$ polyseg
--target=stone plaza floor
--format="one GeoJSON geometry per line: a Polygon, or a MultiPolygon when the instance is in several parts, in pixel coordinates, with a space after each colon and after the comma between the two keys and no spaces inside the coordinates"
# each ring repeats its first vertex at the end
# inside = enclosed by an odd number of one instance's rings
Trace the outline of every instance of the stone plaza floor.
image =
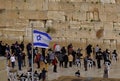
{"type": "MultiPolygon", "coordinates": [[[[88,71],[85,71],[83,66],[83,62],[82,61],[82,66],[81,67],[77,67],[76,65],[71,66],[73,67],[63,68],[58,66],[57,69],[57,73],[54,73],[53,70],[53,66],[52,65],[48,65],[47,68],[48,69],[47,76],[47,81],[51,81],[55,79],[58,79],[58,77],[65,76],[75,76],[75,72],[78,70],[80,70],[81,76],[82,77],[98,77],[102,78],[103,76],[104,68],[103,61],[102,64],[102,68],[101,69],[97,69],[97,67],[89,68],[88,67],[88,71]]],[[[116,62],[112,62],[111,67],[109,72],[109,76],[107,77],[112,78],[120,78],[120,61],[119,60],[116,62]]],[[[18,71],[18,75],[19,74],[27,72],[28,68],[29,69],[27,65],[26,67],[22,67],[22,71],[18,71]]],[[[38,72],[38,74],[41,70],[36,68],[36,64],[34,64],[34,70],[37,70],[38,72]]],[[[41,65],[41,68],[46,67],[43,62],[41,65]]],[[[8,72],[10,69],[8,66],[7,68],[8,72]]],[[[19,67],[16,66],[15,68],[17,69],[19,67]]]]}
{"type": "MultiPolygon", "coordinates": [[[[104,70],[104,66],[103,64],[101,69],[97,69],[97,67],[89,68],[88,67],[88,71],[85,71],[83,65],[83,63],[81,68],[76,66],[71,67],[73,68],[70,67],[66,68],[62,68],[58,67],[58,72],[57,73],[53,73],[52,71],[52,67],[49,66],[48,75],[48,80],[51,80],[56,79],[61,76],[75,76],[75,72],[78,70],[80,70],[81,76],[82,77],[98,77],[102,78],[103,76],[104,70]]],[[[112,78],[120,78],[120,61],[119,61],[115,63],[112,63],[109,73],[109,76],[107,77],[112,78]]]]}

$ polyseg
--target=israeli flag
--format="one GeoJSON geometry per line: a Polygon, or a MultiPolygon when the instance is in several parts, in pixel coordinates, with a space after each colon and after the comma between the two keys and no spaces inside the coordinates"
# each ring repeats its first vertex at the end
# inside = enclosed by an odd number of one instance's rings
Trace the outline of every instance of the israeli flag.
{"type": "Polygon", "coordinates": [[[33,46],[35,47],[48,48],[49,47],[49,43],[52,39],[47,33],[36,30],[33,30],[33,46]]]}

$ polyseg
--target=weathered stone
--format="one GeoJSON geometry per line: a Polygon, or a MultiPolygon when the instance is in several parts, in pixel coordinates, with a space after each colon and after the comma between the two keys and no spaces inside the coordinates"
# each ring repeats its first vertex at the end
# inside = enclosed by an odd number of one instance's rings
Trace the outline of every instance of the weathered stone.
{"type": "MultiPolygon", "coordinates": [[[[0,0],[0,36],[1,40],[9,42],[16,41],[21,41],[23,40],[23,36],[25,36],[24,38],[25,42],[31,42],[32,30],[31,24],[33,24],[33,28],[36,29],[46,32],[47,28],[50,27],[55,29],[56,33],[48,33],[52,36],[53,40],[53,42],[59,41],[59,43],[63,45],[67,45],[68,43],[73,42],[77,48],[77,45],[82,44],[83,47],[89,43],[94,44],[98,44],[96,43],[103,44],[100,42],[101,40],[103,43],[104,38],[111,42],[107,44],[109,48],[111,43],[113,42],[109,40],[114,39],[118,41],[119,41],[119,34],[120,28],[119,29],[120,16],[119,11],[120,13],[120,1],[118,0],[9,0],[3,1],[5,0],[0,0]],[[97,42],[98,38],[96,36],[96,32],[103,27],[105,33],[103,37],[101,37],[97,42]],[[84,46],[83,44],[79,42],[76,41],[80,41],[84,42],[84,46]],[[61,43],[62,41],[66,43],[61,43]]],[[[119,42],[116,45],[117,48],[118,46],[120,42],[119,42]]],[[[52,45],[52,44],[53,43],[49,44],[52,45]]]]}
{"type": "Polygon", "coordinates": [[[53,19],[53,20],[65,22],[65,13],[61,11],[48,11],[47,15],[48,19],[53,19]]]}
{"type": "Polygon", "coordinates": [[[60,10],[60,5],[61,7],[60,3],[56,2],[49,2],[48,7],[49,10],[60,10]]]}

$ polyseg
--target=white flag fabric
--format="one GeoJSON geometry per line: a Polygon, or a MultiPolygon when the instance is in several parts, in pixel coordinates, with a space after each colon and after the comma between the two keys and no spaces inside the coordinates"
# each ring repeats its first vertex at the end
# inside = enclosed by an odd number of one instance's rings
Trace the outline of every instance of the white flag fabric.
{"type": "Polygon", "coordinates": [[[48,48],[49,47],[49,43],[52,39],[47,33],[36,30],[33,30],[33,46],[35,47],[48,48]]]}

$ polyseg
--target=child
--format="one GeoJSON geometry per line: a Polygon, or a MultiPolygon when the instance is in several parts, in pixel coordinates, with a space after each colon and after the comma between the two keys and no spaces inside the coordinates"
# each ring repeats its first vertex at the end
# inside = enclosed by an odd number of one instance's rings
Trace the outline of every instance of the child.
{"type": "Polygon", "coordinates": [[[80,77],[80,73],[79,69],[76,73],[75,71],[75,76],[80,77]]]}
{"type": "Polygon", "coordinates": [[[45,68],[43,68],[42,73],[42,81],[45,81],[46,79],[46,74],[47,70],[46,72],[45,68]]]}

